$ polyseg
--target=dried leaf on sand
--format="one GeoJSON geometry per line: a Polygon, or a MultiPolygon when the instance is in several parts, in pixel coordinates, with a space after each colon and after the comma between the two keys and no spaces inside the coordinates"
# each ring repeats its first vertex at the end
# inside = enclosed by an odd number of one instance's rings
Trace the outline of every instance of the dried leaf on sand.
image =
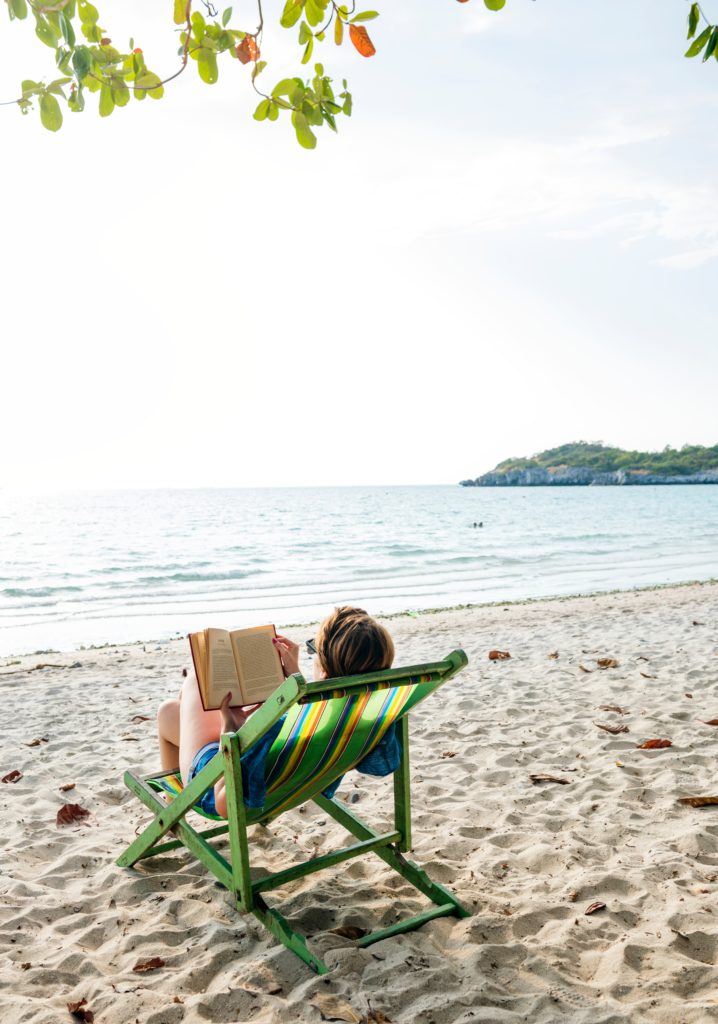
{"type": "Polygon", "coordinates": [[[637,745],[637,749],[664,749],[672,746],[672,740],[658,738],[648,740],[641,744],[637,745]]]}
{"type": "Polygon", "coordinates": [[[530,774],[529,778],[534,785],[546,782],[559,783],[557,784],[566,785],[570,784],[570,780],[564,779],[559,777],[546,774],[530,774]]]}
{"type": "Polygon", "coordinates": [[[630,728],[626,725],[622,725],[606,723],[594,722],[595,725],[600,729],[612,734],[628,733],[630,728]]]}
{"type": "Polygon", "coordinates": [[[330,929],[331,933],[353,940],[358,940],[367,934],[367,930],[358,926],[346,925],[334,929],[330,929]]]}
{"type": "Polygon", "coordinates": [[[511,654],[507,651],[495,650],[490,650],[488,654],[488,658],[493,661],[502,660],[507,660],[511,658],[511,654]]]}
{"type": "Polygon", "coordinates": [[[718,796],[709,796],[701,796],[683,797],[678,799],[678,802],[684,805],[695,807],[714,806],[718,806],[718,796]]]}
{"type": "Polygon", "coordinates": [[[78,1001],[67,1003],[67,1008],[72,1017],[76,1020],[93,1024],[94,1020],[94,1015],[93,1011],[89,1009],[85,998],[78,1001]]]}
{"type": "Polygon", "coordinates": [[[616,659],[607,657],[603,657],[598,659],[597,660],[597,666],[601,669],[615,668],[619,667],[619,663],[616,659]]]}
{"type": "Polygon", "coordinates": [[[23,776],[22,772],[18,770],[13,770],[6,774],[0,781],[3,783],[7,783],[9,784],[18,782],[23,776]]]}
{"type": "Polygon", "coordinates": [[[580,671],[585,672],[583,673],[589,674],[593,671],[592,670],[587,668],[581,663],[580,662],[578,666],[580,670],[580,671]]]}
{"type": "Polygon", "coordinates": [[[138,962],[132,969],[134,973],[143,973],[155,970],[165,966],[165,961],[159,957],[153,957],[145,961],[138,962]]]}
{"type": "Polygon", "coordinates": [[[596,912],[606,908],[606,904],[600,901],[596,901],[588,906],[584,912],[585,915],[590,915],[596,912]]]}
{"type": "Polygon", "coordinates": [[[57,813],[56,822],[57,826],[73,824],[88,816],[90,812],[79,804],[67,803],[62,806],[57,813]]]}
{"type": "Polygon", "coordinates": [[[624,715],[628,713],[627,709],[618,705],[614,704],[608,704],[599,706],[599,710],[601,710],[609,712],[613,712],[624,715]]]}
{"type": "Polygon", "coordinates": [[[339,997],[331,994],[320,994],[315,995],[309,1002],[318,1009],[323,1020],[334,1021],[345,1021],[351,1024],[361,1024],[364,1016],[359,1013],[345,1001],[339,997]]]}

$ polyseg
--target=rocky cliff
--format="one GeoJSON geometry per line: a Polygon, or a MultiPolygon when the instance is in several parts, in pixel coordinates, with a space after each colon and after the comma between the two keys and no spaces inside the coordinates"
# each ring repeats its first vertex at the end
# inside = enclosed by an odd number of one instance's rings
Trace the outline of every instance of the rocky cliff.
{"type": "Polygon", "coordinates": [[[461,486],[581,486],[628,485],[639,485],[718,484],[718,469],[682,475],[662,475],[639,470],[619,470],[611,472],[601,472],[583,467],[558,466],[546,468],[536,467],[487,473],[475,479],[461,480],[461,486]]]}

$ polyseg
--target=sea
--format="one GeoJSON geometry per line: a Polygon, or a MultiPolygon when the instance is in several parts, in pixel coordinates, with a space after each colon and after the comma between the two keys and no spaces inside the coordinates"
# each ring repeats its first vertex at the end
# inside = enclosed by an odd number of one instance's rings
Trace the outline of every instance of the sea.
{"type": "Polygon", "coordinates": [[[718,486],[563,487],[549,488],[467,488],[441,485],[262,489],[148,490],[29,494],[0,491],[0,656],[145,640],[164,640],[209,626],[236,628],[271,622],[283,627],[317,620],[338,604],[357,604],[372,613],[418,613],[433,608],[589,593],[718,578],[718,486]]]}

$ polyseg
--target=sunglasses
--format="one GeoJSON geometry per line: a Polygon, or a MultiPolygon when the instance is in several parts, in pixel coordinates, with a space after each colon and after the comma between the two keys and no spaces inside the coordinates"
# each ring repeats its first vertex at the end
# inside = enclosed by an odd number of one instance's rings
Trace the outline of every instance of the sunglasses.
{"type": "Polygon", "coordinates": [[[317,654],[316,642],[314,638],[312,638],[305,641],[306,650],[309,655],[313,656],[317,654]]]}

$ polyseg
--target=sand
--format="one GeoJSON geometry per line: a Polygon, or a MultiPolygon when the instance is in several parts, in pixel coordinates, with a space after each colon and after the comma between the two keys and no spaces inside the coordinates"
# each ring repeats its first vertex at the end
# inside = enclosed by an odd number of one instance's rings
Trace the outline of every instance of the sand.
{"type": "MultiPolygon", "coordinates": [[[[1,776],[18,769],[23,778],[0,786],[0,1020],[5,1024],[69,1022],[68,1002],[85,999],[98,1024],[321,1021],[315,998],[331,994],[369,1021],[618,1024],[622,1022],[702,1022],[718,1019],[718,808],[695,809],[678,804],[678,796],[718,793],[718,728],[704,723],[718,717],[718,585],[710,584],[515,605],[461,609],[389,619],[400,664],[416,663],[464,647],[470,667],[411,716],[415,858],[473,910],[467,920],[442,919],[364,950],[329,930],[340,925],[377,926],[424,904],[375,856],[290,885],[276,894],[286,915],[308,934],[333,971],[320,979],[251,919],[236,912],[227,894],[187,855],[165,856],[132,871],[115,868],[114,859],[149,815],[121,784],[123,768],[156,769],[154,710],[161,699],[176,692],[189,661],[186,642],[154,643],[0,660],[2,727],[1,776]],[[82,823],[58,828],[55,813],[68,800],[91,811],[82,823]],[[161,969],[138,975],[131,968],[153,956],[166,961],[161,969]],[[636,745],[653,737],[673,740],[668,749],[639,750],[636,745]],[[491,663],[486,655],[493,648],[510,651],[511,659],[491,663]],[[629,732],[613,736],[595,723],[627,725],[629,732]],[[530,776],[542,772],[568,781],[532,783],[530,776]],[[603,656],[617,660],[619,667],[599,669],[603,656]],[[605,908],[585,913],[598,900],[605,908]]],[[[273,869],[343,842],[343,833],[313,805],[252,832],[257,866],[273,869]]],[[[339,790],[370,823],[387,824],[390,782],[352,774],[339,790]]],[[[312,634],[312,626],[286,630],[299,641],[312,634]]]]}

